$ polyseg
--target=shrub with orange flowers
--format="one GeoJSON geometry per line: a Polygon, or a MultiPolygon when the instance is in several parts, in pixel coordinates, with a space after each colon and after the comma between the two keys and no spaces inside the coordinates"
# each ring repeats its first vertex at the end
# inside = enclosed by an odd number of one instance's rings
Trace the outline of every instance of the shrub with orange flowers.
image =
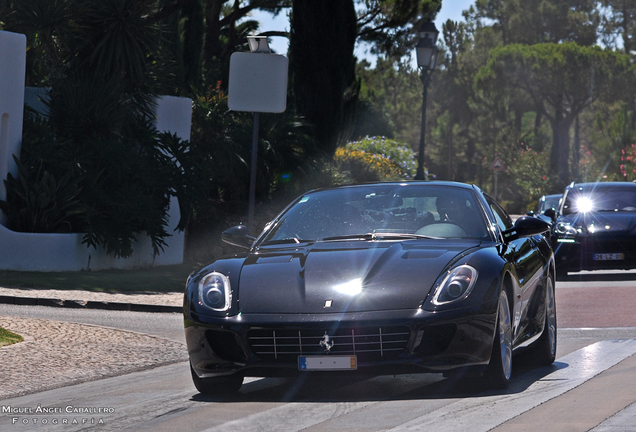
{"type": "Polygon", "coordinates": [[[413,150],[406,144],[384,137],[365,137],[359,141],[351,142],[337,149],[334,158],[339,170],[346,173],[352,182],[358,182],[412,179],[416,173],[417,164],[413,150]]]}

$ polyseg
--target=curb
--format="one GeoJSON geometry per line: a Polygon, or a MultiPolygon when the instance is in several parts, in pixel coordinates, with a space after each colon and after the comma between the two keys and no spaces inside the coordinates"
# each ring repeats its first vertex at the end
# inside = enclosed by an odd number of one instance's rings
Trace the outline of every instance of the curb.
{"type": "Polygon", "coordinates": [[[114,310],[123,311],[146,312],[165,313],[183,313],[183,307],[179,306],[157,305],[129,303],[76,300],[66,300],[49,298],[23,297],[0,295],[0,304],[26,305],[35,306],[64,307],[62,308],[89,309],[114,310]]]}

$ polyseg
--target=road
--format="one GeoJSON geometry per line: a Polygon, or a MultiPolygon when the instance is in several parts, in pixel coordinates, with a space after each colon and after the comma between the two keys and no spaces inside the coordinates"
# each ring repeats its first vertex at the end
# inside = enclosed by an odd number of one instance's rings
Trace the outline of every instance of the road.
{"type": "MultiPolygon", "coordinates": [[[[232,400],[207,398],[197,393],[191,383],[187,362],[151,370],[67,387],[2,401],[0,405],[16,407],[105,407],[107,412],[78,414],[54,413],[45,416],[24,414],[10,415],[2,414],[1,430],[31,431],[126,430],[161,432],[177,430],[210,431],[424,431],[433,429],[447,431],[590,431],[636,431],[636,391],[633,386],[636,376],[636,319],[633,313],[636,302],[636,274],[579,274],[570,281],[557,283],[557,299],[560,329],[557,362],[550,368],[530,369],[523,355],[515,357],[513,384],[504,392],[484,392],[467,381],[453,381],[436,374],[380,377],[355,381],[248,379],[238,396],[232,400]],[[65,419],[78,424],[62,424],[65,419]]],[[[129,312],[85,311],[30,307],[27,311],[2,305],[0,314],[50,314],[49,319],[63,319],[149,333],[174,340],[181,338],[180,317],[176,314],[156,314],[151,317],[129,312]]]]}

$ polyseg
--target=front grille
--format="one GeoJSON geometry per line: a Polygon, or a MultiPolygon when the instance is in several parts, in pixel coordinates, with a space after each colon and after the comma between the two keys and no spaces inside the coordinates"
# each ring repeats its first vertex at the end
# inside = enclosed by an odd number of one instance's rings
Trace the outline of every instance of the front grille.
{"type": "Polygon", "coordinates": [[[208,330],[206,332],[207,342],[217,358],[229,361],[244,361],[247,359],[244,352],[241,348],[234,333],[220,330],[219,331],[213,330],[208,330]]]}
{"type": "Polygon", "coordinates": [[[371,362],[394,359],[406,348],[410,334],[408,327],[399,327],[392,327],[340,328],[336,330],[315,329],[298,329],[294,330],[284,329],[254,329],[249,331],[248,340],[252,353],[258,356],[264,361],[286,363],[296,362],[299,355],[323,355],[327,352],[321,342],[326,340],[325,334],[329,336],[329,343],[333,343],[329,351],[330,355],[357,355],[358,363],[371,362]]]}

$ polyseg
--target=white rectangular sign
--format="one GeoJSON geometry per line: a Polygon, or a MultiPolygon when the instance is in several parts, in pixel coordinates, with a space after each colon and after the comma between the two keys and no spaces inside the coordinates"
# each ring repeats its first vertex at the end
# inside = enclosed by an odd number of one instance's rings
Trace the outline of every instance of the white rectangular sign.
{"type": "Polygon", "coordinates": [[[288,60],[285,56],[267,53],[258,53],[236,52],[231,55],[228,97],[228,105],[231,110],[237,111],[283,113],[286,108],[288,72],[288,60]]]}

